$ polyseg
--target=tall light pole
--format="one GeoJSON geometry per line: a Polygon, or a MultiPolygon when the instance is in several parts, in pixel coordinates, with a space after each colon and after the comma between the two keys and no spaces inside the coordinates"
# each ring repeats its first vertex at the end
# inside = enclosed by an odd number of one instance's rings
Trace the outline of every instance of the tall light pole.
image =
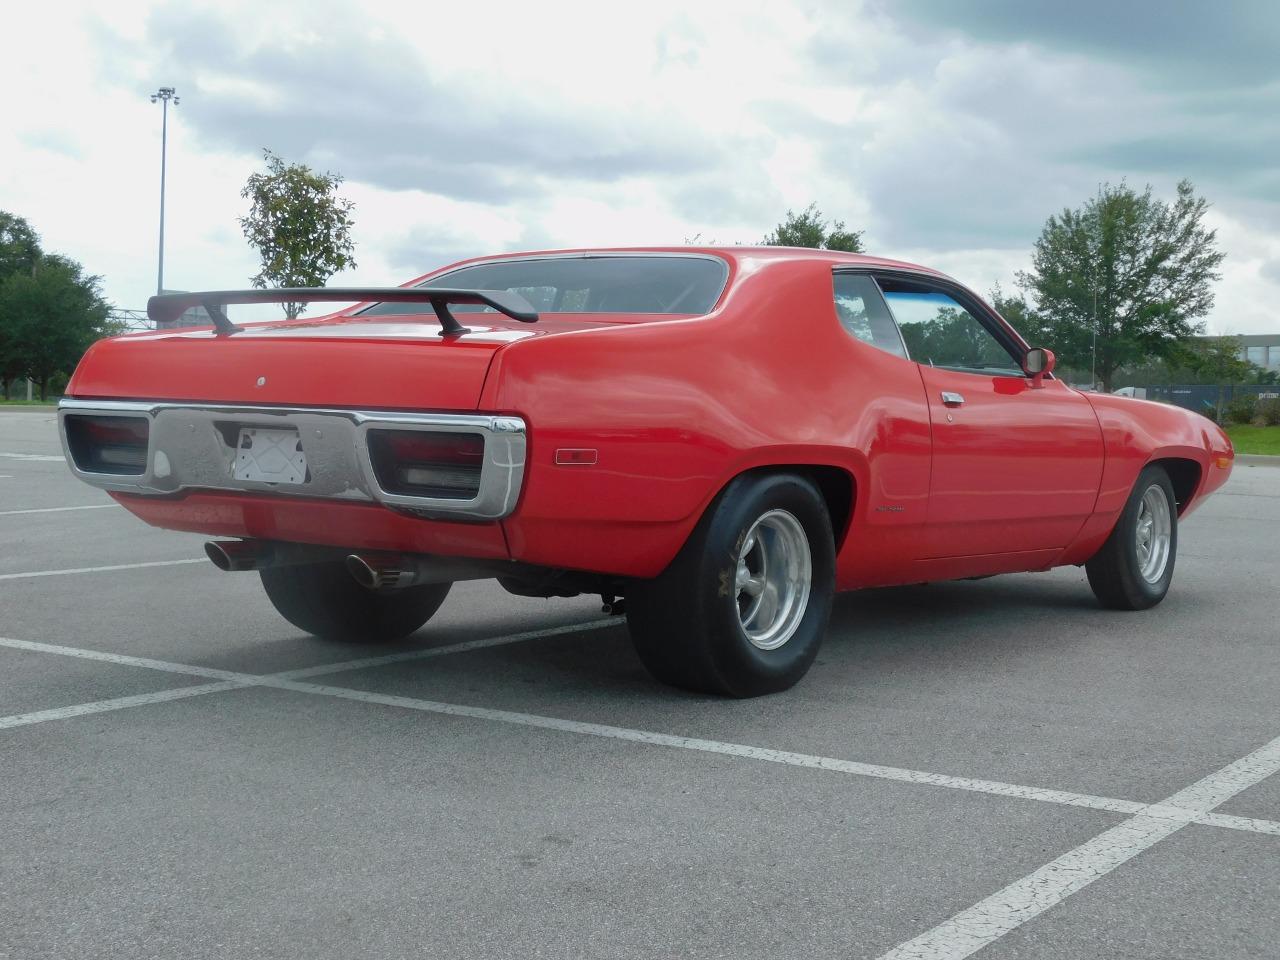
{"type": "Polygon", "coordinates": [[[1093,309],[1092,332],[1091,365],[1091,389],[1096,392],[1097,386],[1096,363],[1098,323],[1097,314],[1097,291],[1096,280],[1093,284],[1093,309]]]}
{"type": "Polygon", "coordinates": [[[174,87],[161,87],[149,97],[152,103],[161,102],[162,106],[162,152],[160,198],[159,241],[157,294],[163,293],[164,241],[165,196],[167,135],[167,110],[170,100],[175,106],[180,102],[174,87]]]}

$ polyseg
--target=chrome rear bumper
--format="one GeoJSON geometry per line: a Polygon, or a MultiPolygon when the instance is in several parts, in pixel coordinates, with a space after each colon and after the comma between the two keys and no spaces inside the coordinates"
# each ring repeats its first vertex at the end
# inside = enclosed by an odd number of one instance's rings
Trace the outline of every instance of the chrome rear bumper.
{"type": "Polygon", "coordinates": [[[519,417],[501,416],[356,411],[337,409],[268,407],[160,402],[97,401],[66,399],[59,404],[58,416],[64,454],[75,476],[94,486],[112,491],[146,495],[170,495],[188,490],[246,491],[287,496],[372,502],[423,516],[445,519],[495,520],[509,515],[517,503],[523,478],[526,447],[526,426],[519,417]],[[367,433],[371,428],[480,434],[484,439],[484,455],[478,494],[469,500],[394,494],[381,488],[370,458],[367,433]],[[150,425],[145,472],[134,475],[104,474],[79,469],[67,439],[66,416],[75,414],[146,418],[150,425]],[[308,476],[303,484],[286,484],[241,480],[234,477],[235,447],[233,438],[241,426],[297,430],[307,462],[308,476]]]}

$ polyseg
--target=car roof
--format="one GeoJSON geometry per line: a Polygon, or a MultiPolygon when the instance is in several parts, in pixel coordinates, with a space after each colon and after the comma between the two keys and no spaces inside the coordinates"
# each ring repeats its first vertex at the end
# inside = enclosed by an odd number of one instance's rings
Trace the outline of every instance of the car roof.
{"type": "Polygon", "coordinates": [[[778,262],[819,262],[833,265],[865,266],[907,270],[940,277],[946,276],[935,269],[899,260],[841,251],[800,247],[731,245],[680,245],[676,246],[632,246],[571,248],[512,252],[481,256],[453,263],[425,274],[418,280],[449,270],[476,263],[513,259],[620,254],[633,255],[650,253],[668,255],[714,256],[726,260],[733,266],[748,260],[778,262]]]}

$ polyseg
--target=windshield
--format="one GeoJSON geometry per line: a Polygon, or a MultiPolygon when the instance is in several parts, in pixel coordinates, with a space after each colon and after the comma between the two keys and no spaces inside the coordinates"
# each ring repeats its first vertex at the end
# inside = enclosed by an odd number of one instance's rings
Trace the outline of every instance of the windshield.
{"type": "MultiPolygon", "coordinates": [[[[596,313],[701,314],[709,312],[717,301],[727,279],[727,265],[717,258],[678,256],[605,256],[542,257],[538,258],[496,261],[468,266],[428,280],[420,286],[511,291],[520,294],[541,313],[581,312],[596,313]]],[[[360,316],[418,314],[431,311],[427,304],[379,303],[361,312],[360,316]]],[[[482,305],[459,305],[449,307],[454,313],[493,312],[482,305]]]]}

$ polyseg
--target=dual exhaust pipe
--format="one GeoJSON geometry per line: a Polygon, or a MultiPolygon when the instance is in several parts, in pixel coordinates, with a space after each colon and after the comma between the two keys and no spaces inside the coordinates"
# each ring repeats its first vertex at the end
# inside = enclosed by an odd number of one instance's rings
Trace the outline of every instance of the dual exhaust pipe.
{"type": "Polygon", "coordinates": [[[418,585],[490,578],[497,575],[499,563],[388,553],[353,553],[339,548],[257,540],[206,541],[205,552],[214,565],[226,572],[256,571],[273,567],[296,566],[342,560],[347,570],[358,583],[371,590],[393,590],[418,585]]]}

